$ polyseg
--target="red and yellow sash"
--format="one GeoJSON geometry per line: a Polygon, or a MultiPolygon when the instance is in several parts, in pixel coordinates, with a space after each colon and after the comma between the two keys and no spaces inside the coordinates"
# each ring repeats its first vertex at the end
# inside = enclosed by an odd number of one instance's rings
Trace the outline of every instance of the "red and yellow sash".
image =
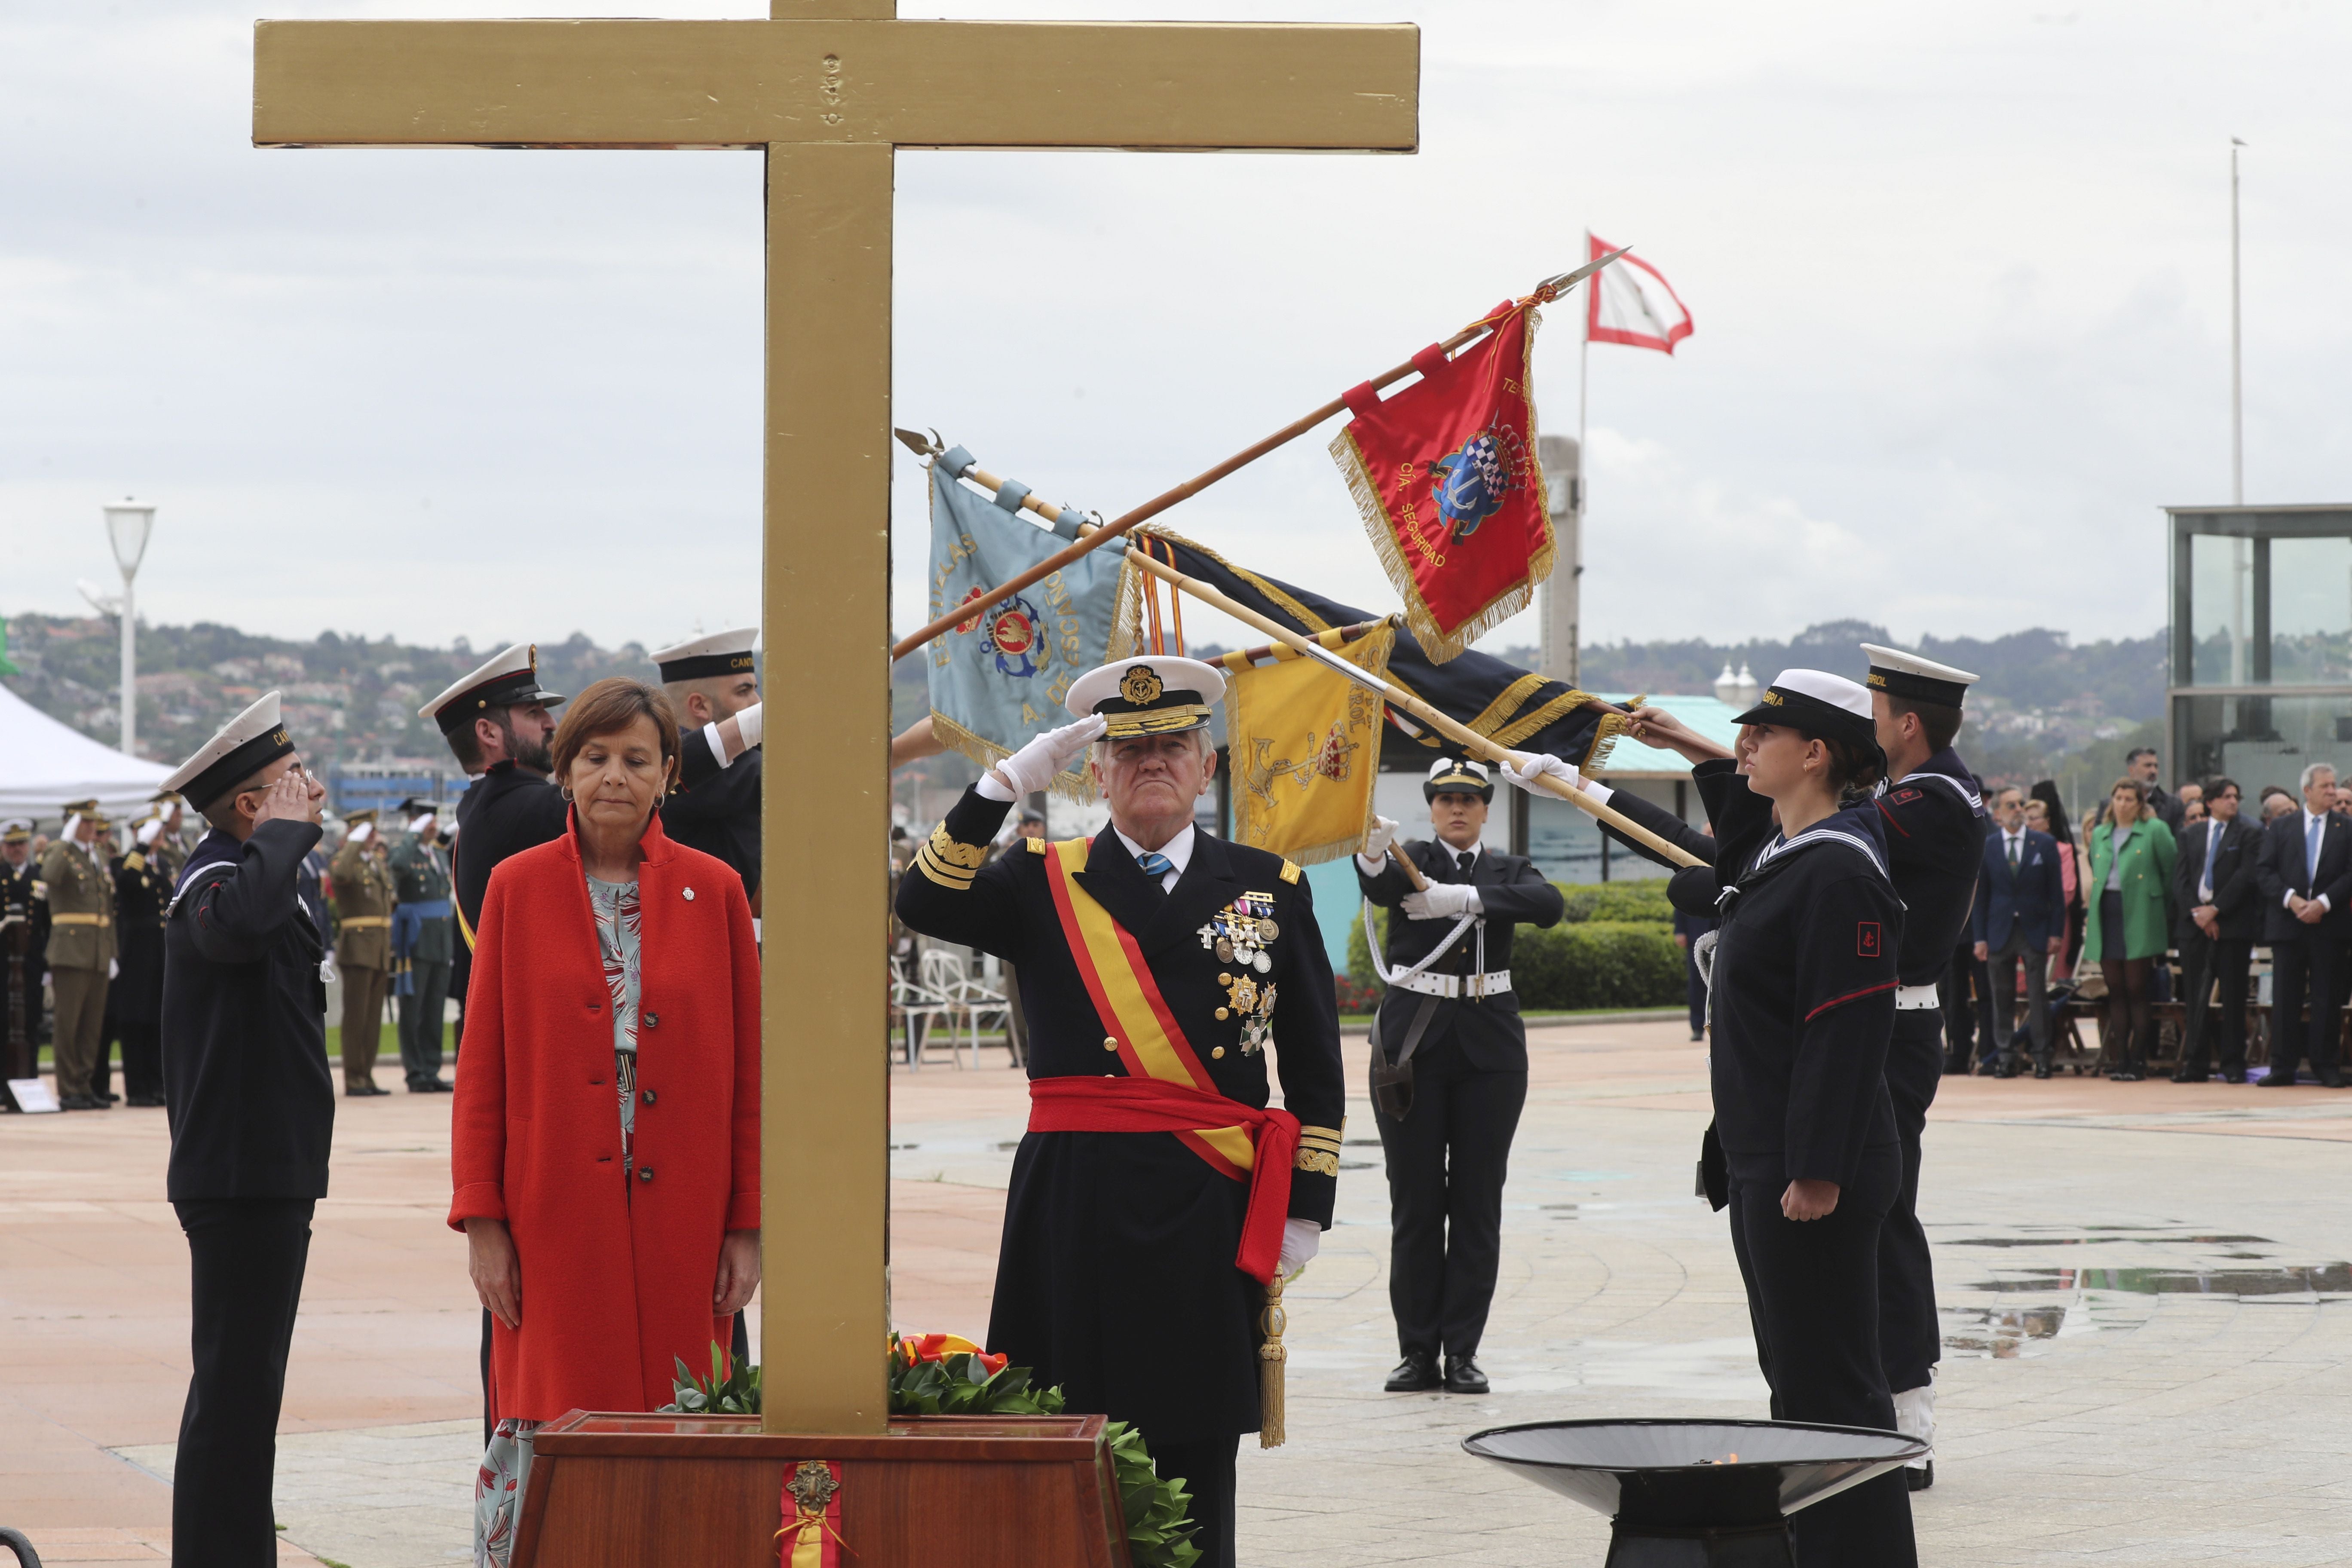
{"type": "Polygon", "coordinates": [[[1217,1089],[1174,1018],[1133,937],[1071,876],[1085,868],[1089,840],[1055,844],[1045,855],[1048,880],[1070,951],[1128,1077],[1053,1077],[1032,1081],[1031,1131],[1171,1131],[1221,1174],[1250,1183],[1248,1211],[1234,1266],[1263,1282],[1270,1280],[1276,1267],[1299,1129],[1296,1118],[1281,1109],[1258,1110],[1227,1098],[1217,1089]]]}

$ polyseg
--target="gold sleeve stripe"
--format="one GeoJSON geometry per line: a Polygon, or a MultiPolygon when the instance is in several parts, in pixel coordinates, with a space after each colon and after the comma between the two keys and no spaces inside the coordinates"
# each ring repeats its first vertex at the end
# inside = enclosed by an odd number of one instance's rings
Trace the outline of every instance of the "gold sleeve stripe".
{"type": "Polygon", "coordinates": [[[927,843],[916,857],[915,865],[926,877],[941,886],[957,891],[969,889],[976,875],[975,871],[958,868],[942,863],[931,851],[931,847],[927,843]]]}
{"type": "Polygon", "coordinates": [[[1300,879],[1303,871],[1298,865],[1286,858],[1281,868],[1280,876],[1281,880],[1288,884],[1297,884],[1300,879]]]}
{"type": "Polygon", "coordinates": [[[1302,1136],[1320,1136],[1337,1139],[1342,1136],[1344,1130],[1344,1119],[1340,1129],[1335,1129],[1303,1123],[1300,1130],[1302,1136]]]}
{"type": "Polygon", "coordinates": [[[1295,1162],[1295,1169],[1299,1172],[1336,1177],[1339,1173],[1339,1160],[1336,1152],[1302,1147],[1297,1152],[1295,1162]]]}
{"type": "Polygon", "coordinates": [[[951,838],[942,824],[935,827],[925,847],[927,850],[945,865],[974,871],[986,861],[989,847],[985,844],[969,844],[951,838]]]}

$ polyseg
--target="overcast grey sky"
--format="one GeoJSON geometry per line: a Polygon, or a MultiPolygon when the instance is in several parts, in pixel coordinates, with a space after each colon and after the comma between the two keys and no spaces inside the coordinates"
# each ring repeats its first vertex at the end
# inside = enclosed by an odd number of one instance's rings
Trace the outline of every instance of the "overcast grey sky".
{"type": "MultiPolygon", "coordinates": [[[[2343,89],[2352,9],[2315,0],[1859,4],[1559,0],[996,0],[950,16],[1416,21],[1423,25],[1423,152],[1413,158],[901,153],[898,171],[896,408],[1053,498],[1118,513],[1577,259],[1587,226],[1657,264],[1690,305],[1698,331],[1674,359],[1607,345],[1592,351],[1586,638],[1775,636],[1849,614],[1948,637],[2053,625],[2084,637],[2148,633],[2164,620],[2159,505],[2227,499],[2227,142],[2245,137],[2247,497],[2257,501],[2352,500],[2352,126],[2343,89]]],[[[80,609],[74,580],[113,581],[97,508],[129,491],[162,506],[140,602],[152,619],[217,619],[261,632],[656,641],[757,617],[761,160],[750,153],[257,151],[249,146],[251,0],[0,0],[0,611],[80,609]]],[[[1252,565],[1376,608],[1394,605],[1318,433],[1171,515],[1171,525],[1252,565]]],[[[923,489],[911,457],[894,489],[899,626],[922,619],[923,489]]],[[[1544,426],[1576,426],[1574,310],[1556,306],[1536,350],[1544,426]]],[[[279,16],[515,15],[500,0],[258,0],[279,16]]],[[[762,15],[764,6],[626,0],[553,14],[762,15]]],[[[791,628],[803,660],[834,646],[822,626],[791,628]]],[[[1532,641],[1531,616],[1494,640],[1532,641]]]]}

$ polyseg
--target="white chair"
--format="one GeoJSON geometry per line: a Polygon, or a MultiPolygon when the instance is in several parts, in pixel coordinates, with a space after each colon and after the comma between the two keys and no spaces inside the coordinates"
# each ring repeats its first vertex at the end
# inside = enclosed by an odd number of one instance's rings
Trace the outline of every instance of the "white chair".
{"type": "Polygon", "coordinates": [[[973,1067],[977,1066],[980,1030],[983,1015],[994,1014],[998,1026],[1009,1028],[1009,1006],[1003,994],[971,974],[961,953],[949,949],[937,947],[925,950],[920,958],[921,986],[954,1007],[973,1067]]]}
{"type": "Polygon", "coordinates": [[[951,1058],[954,1050],[953,1021],[959,1005],[947,997],[917,982],[894,974],[890,995],[891,1020],[901,1025],[906,1034],[905,1060],[910,1069],[920,1070],[923,1052],[935,1027],[943,1022],[948,1026],[951,1058]]]}

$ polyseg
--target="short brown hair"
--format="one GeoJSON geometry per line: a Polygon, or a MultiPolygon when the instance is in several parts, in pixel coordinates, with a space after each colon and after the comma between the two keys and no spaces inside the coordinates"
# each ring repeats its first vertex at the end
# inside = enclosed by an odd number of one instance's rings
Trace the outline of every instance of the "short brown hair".
{"type": "Polygon", "coordinates": [[[609,678],[593,683],[570,702],[551,745],[554,776],[559,784],[568,775],[571,765],[589,740],[629,729],[639,718],[651,718],[659,734],[662,761],[674,770],[679,754],[680,738],[676,714],[666,693],[655,686],[625,678],[609,678]]]}
{"type": "Polygon", "coordinates": [[[1907,713],[1916,715],[1920,720],[1923,736],[1933,752],[1940,752],[1952,744],[1962,725],[1963,715],[1960,708],[1897,695],[1890,691],[1887,695],[1890,712],[1897,716],[1907,713]]]}
{"type": "Polygon", "coordinates": [[[2134,795],[2138,807],[2145,811],[2147,807],[2147,788],[2145,782],[2135,776],[2126,774],[2115,783],[2107,793],[2109,799],[2119,791],[2128,790],[2134,795]]]}

